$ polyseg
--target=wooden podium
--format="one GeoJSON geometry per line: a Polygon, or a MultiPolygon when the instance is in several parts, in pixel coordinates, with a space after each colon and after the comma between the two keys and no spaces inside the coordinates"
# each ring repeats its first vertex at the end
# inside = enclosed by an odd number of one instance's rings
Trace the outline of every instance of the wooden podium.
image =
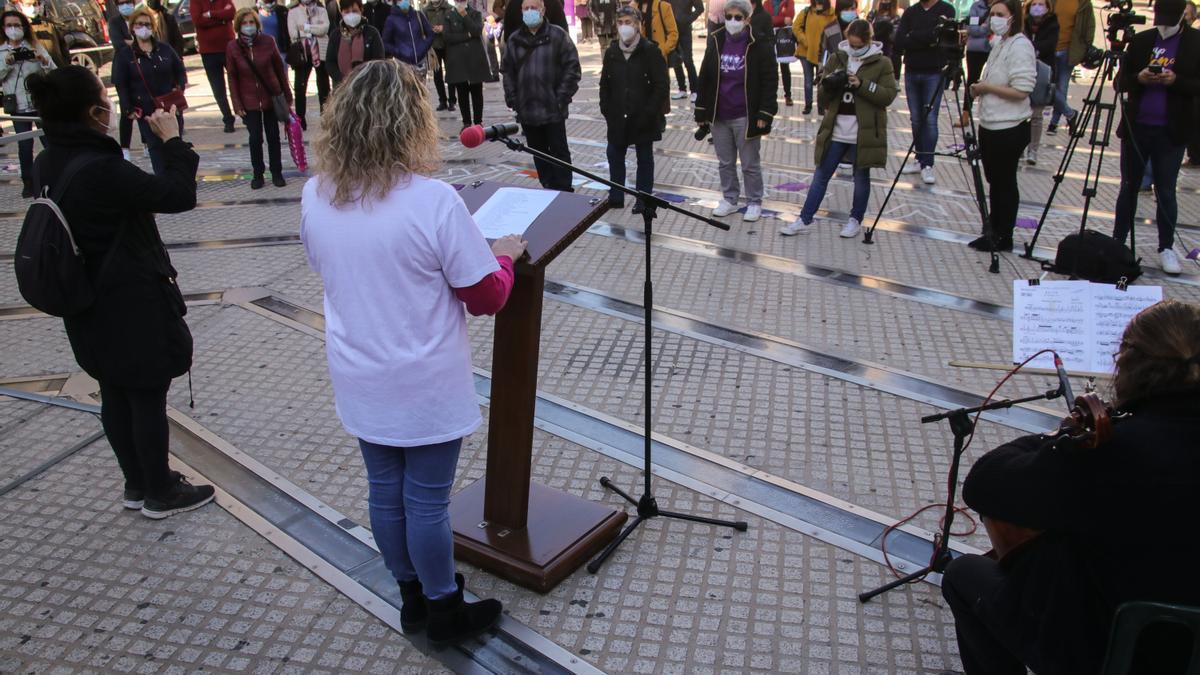
{"type": "MultiPolygon", "coordinates": [[[[559,193],[525,232],[528,256],[515,266],[516,280],[506,307],[496,317],[486,476],[454,495],[450,508],[457,557],[515,583],[542,593],[550,590],[614,538],[627,518],[625,513],[531,482],[531,463],[545,266],[596,221],[607,208],[606,202],[571,193],[559,193]]],[[[459,194],[470,211],[476,212],[497,189],[510,186],[494,182],[481,182],[462,188],[459,194]]]]}

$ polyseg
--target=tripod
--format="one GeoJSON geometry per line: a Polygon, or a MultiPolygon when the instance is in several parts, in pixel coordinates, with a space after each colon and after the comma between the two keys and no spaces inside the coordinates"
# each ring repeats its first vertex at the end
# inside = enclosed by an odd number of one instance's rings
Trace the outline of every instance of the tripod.
{"type": "MultiPolygon", "coordinates": [[[[1108,146],[1115,110],[1120,100],[1120,94],[1114,87],[1112,102],[1104,101],[1104,83],[1112,80],[1121,58],[1120,52],[1111,49],[1104,52],[1102,67],[1097,70],[1084,99],[1084,107],[1079,113],[1066,150],[1053,177],[1053,187],[1044,205],[1037,227],[1022,256],[1028,259],[1037,259],[1032,255],[1053,201],[1063,181],[1071,160],[1085,131],[1090,129],[1088,141],[1090,147],[1082,194],[1084,198],[1083,212],[1080,218],[1080,234],[1086,230],[1087,217],[1092,199],[1096,197],[1105,150],[1108,146]],[[1103,135],[1097,134],[1103,126],[1103,135]]],[[[1133,252],[1134,234],[1131,224],[1130,235],[1130,251],[1133,252]]],[[[1045,263],[1050,261],[1038,260],[1045,263]]]]}
{"type": "MultiPolygon", "coordinates": [[[[989,272],[999,273],[999,260],[995,244],[995,237],[991,227],[980,165],[980,159],[974,120],[969,109],[966,109],[969,125],[963,129],[963,135],[965,155],[972,169],[975,191],[976,205],[979,212],[984,232],[988,234],[991,243],[992,255],[989,272]]],[[[914,133],[900,169],[895,175],[887,193],[878,210],[872,225],[864,234],[862,243],[869,245],[874,243],[873,236],[888,203],[910,158],[914,153],[918,135],[914,133]]],[[[963,52],[959,49],[952,49],[949,53],[935,92],[940,92],[944,97],[947,85],[961,75],[963,52]]],[[[916,128],[921,130],[933,112],[934,102],[939,98],[936,93],[923,107],[920,120],[916,128]]],[[[956,89],[954,93],[955,108],[962,110],[961,100],[956,89]]]]}
{"type": "Polygon", "coordinates": [[[934,552],[928,565],[904,577],[892,581],[876,589],[861,593],[858,597],[861,603],[865,603],[877,596],[899,587],[922,579],[931,573],[942,573],[952,559],[949,546],[953,521],[956,511],[955,505],[961,460],[967,438],[974,434],[975,422],[972,416],[984,411],[1009,408],[1015,405],[1041,400],[1050,400],[1064,395],[1062,387],[1041,394],[1019,399],[1007,400],[970,408],[963,408],[924,417],[920,420],[924,424],[948,420],[954,439],[954,447],[950,469],[947,501],[940,534],[935,535],[934,552]]]}
{"type": "Polygon", "coordinates": [[[616,183],[592,173],[578,168],[559,158],[529,147],[517,140],[505,137],[495,139],[504,143],[510,150],[527,153],[546,162],[581,175],[614,190],[618,190],[640,201],[643,207],[645,272],[643,289],[644,327],[644,436],[643,495],[637,499],[615,486],[606,475],[599,482],[605,488],[611,490],[637,507],[637,516],[586,568],[594,575],[605,561],[634,530],[645,521],[660,516],[730,528],[745,532],[749,525],[743,521],[725,521],[660,509],[653,494],[651,476],[652,459],[653,333],[652,243],[654,222],[660,208],[676,212],[723,230],[730,230],[727,224],[682,209],[657,196],[616,183]]]}

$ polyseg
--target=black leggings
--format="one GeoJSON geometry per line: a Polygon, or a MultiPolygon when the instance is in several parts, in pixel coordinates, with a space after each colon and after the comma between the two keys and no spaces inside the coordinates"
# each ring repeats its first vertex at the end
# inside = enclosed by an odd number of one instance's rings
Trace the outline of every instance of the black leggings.
{"type": "Polygon", "coordinates": [[[315,69],[317,86],[319,109],[322,111],[330,91],[330,81],[325,64],[322,63],[314,68],[311,64],[304,64],[294,69],[294,106],[296,114],[301,120],[305,119],[306,109],[307,90],[310,75],[315,69]]]}
{"type": "Polygon", "coordinates": [[[167,457],[169,432],[166,411],[166,397],[170,382],[154,388],[126,388],[100,382],[101,420],[107,439],[115,454],[125,478],[125,489],[144,491],[148,495],[157,497],[165,493],[171,486],[167,457]]]}
{"type": "Polygon", "coordinates": [[[1026,121],[1014,127],[995,131],[979,127],[979,139],[980,159],[989,186],[990,218],[994,235],[1001,242],[1011,242],[1019,205],[1020,196],[1017,178],[1017,169],[1021,155],[1030,142],[1030,122],[1026,121]]]}
{"type": "Polygon", "coordinates": [[[456,93],[462,120],[464,127],[474,124],[482,124],[483,104],[483,83],[473,83],[461,82],[451,85],[456,93]],[[468,109],[468,99],[471,103],[468,109]]]}
{"type": "Polygon", "coordinates": [[[792,95],[792,81],[789,63],[780,63],[779,65],[782,84],[786,99],[790,99],[792,95]]]}

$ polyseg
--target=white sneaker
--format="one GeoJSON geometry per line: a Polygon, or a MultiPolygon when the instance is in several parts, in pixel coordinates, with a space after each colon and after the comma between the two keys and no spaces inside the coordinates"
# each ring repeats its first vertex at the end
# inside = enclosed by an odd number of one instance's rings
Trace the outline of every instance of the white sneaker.
{"type": "Polygon", "coordinates": [[[122,148],[121,152],[124,160],[129,161],[131,160],[131,155],[129,149],[125,148],[122,148]]]}
{"type": "Polygon", "coordinates": [[[1037,165],[1037,149],[1028,149],[1025,154],[1025,160],[1027,164],[1032,165],[1037,165]]]}
{"type": "Polygon", "coordinates": [[[798,217],[794,222],[779,228],[779,233],[784,236],[792,236],[800,234],[808,234],[811,229],[811,223],[806,224],[798,217]]]}
{"type": "Polygon", "coordinates": [[[923,182],[928,185],[932,185],[936,183],[936,179],[932,166],[928,167],[923,167],[920,171],[923,182]]]}
{"type": "Polygon", "coordinates": [[[688,92],[684,91],[677,91],[671,95],[671,100],[680,100],[688,97],[688,92]]]}
{"type": "Polygon", "coordinates": [[[738,207],[735,205],[730,203],[723,199],[712,211],[712,215],[715,217],[725,217],[737,211],[738,207]]]}
{"type": "Polygon", "coordinates": [[[903,166],[901,173],[904,174],[915,174],[921,172],[921,168],[919,163],[910,161],[903,166]]]}
{"type": "Polygon", "coordinates": [[[837,174],[842,177],[853,177],[853,166],[849,164],[839,164],[837,174]]]}
{"type": "Polygon", "coordinates": [[[1162,270],[1168,274],[1176,275],[1182,273],[1181,264],[1179,258],[1173,249],[1165,249],[1160,252],[1160,258],[1162,270]]]}
{"type": "Polygon", "coordinates": [[[840,237],[845,238],[853,238],[860,232],[862,225],[856,218],[849,218],[847,222],[839,234],[840,237]]]}
{"type": "Polygon", "coordinates": [[[752,222],[756,221],[761,217],[762,211],[761,205],[757,204],[749,204],[743,216],[743,220],[746,222],[752,222]]]}

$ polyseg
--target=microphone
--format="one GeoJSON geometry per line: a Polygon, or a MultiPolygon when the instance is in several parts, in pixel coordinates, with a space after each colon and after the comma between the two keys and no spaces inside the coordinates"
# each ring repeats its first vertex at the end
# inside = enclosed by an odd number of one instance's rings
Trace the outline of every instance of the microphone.
{"type": "Polygon", "coordinates": [[[1075,400],[1063,362],[1060,356],[1054,352],[1053,359],[1059,382],[1061,392],[1066,400],[1066,404],[1069,411],[1073,409],[1075,400]]]}
{"type": "Polygon", "coordinates": [[[520,132],[520,126],[515,123],[507,123],[484,127],[480,125],[469,126],[461,131],[459,139],[462,145],[468,148],[474,148],[486,141],[492,141],[510,136],[520,132]]]}

